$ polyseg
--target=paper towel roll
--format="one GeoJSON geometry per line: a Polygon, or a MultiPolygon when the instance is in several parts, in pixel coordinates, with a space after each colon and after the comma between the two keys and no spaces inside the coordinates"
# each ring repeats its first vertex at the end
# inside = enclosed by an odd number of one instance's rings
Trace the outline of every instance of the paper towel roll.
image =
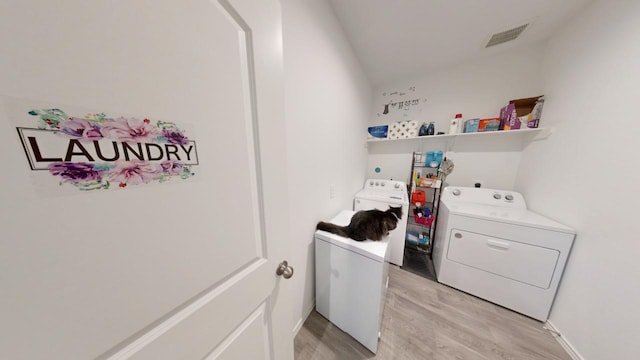
{"type": "Polygon", "coordinates": [[[397,124],[394,128],[393,123],[388,133],[389,139],[397,139],[398,137],[398,133],[397,124]]]}

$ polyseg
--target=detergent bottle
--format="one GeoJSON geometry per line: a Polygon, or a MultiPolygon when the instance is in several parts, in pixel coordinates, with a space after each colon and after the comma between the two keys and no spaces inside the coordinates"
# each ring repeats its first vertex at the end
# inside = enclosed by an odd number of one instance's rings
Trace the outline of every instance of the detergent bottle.
{"type": "Polygon", "coordinates": [[[419,130],[419,136],[423,136],[428,135],[427,130],[428,127],[425,121],[421,126],[419,130]]]}
{"type": "Polygon", "coordinates": [[[435,127],[433,122],[430,122],[428,126],[427,127],[426,131],[426,135],[434,135],[435,131],[435,127]]]}
{"type": "Polygon", "coordinates": [[[455,119],[452,119],[450,123],[449,134],[455,134],[459,132],[461,132],[462,114],[456,114],[454,118],[455,119]]]}

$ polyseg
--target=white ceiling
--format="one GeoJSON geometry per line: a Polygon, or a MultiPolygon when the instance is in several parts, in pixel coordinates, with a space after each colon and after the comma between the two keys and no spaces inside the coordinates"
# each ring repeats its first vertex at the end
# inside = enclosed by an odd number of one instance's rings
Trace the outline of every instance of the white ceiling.
{"type": "Polygon", "coordinates": [[[593,0],[329,0],[371,82],[376,85],[403,80],[468,61],[474,58],[487,56],[546,40],[564,23],[593,0]],[[484,47],[492,34],[513,28],[528,22],[532,22],[518,39],[486,49],[484,47]]]}

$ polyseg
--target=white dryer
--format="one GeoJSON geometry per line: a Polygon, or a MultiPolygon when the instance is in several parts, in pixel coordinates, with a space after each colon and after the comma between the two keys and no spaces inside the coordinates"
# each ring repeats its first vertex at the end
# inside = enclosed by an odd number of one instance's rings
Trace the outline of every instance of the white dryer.
{"type": "Polygon", "coordinates": [[[403,214],[398,224],[397,228],[390,232],[389,239],[390,253],[389,262],[403,267],[404,249],[409,205],[406,184],[400,181],[377,179],[370,179],[365,181],[364,188],[355,195],[354,206],[354,211],[376,209],[386,211],[391,206],[397,207],[401,205],[403,214]]]}
{"type": "MultiPolygon", "coordinates": [[[[382,319],[385,295],[388,284],[388,270],[389,240],[374,241],[370,240],[357,241],[319,230],[315,232],[316,274],[316,310],[331,322],[350,335],[376,354],[382,319]]],[[[348,225],[355,211],[345,210],[328,222],[343,226],[348,225]]]]}
{"type": "Polygon", "coordinates": [[[438,281],[541,321],[547,320],[563,272],[575,237],[573,229],[528,210],[522,194],[512,191],[459,187],[447,187],[443,191],[436,229],[436,236],[434,244],[433,260],[438,281]]]}

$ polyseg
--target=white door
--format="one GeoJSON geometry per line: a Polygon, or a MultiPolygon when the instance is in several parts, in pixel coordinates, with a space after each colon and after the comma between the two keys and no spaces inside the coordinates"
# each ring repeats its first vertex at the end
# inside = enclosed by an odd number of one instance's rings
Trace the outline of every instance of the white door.
{"type": "Polygon", "coordinates": [[[283,111],[281,12],[278,0],[66,0],[11,0],[0,3],[0,94],[40,103],[171,121],[189,128],[189,138],[197,143],[197,161],[190,179],[150,183],[112,184],[112,188],[77,192],[66,183],[59,185],[68,191],[55,194],[33,179],[44,175],[31,169],[6,104],[0,108],[1,165],[0,178],[0,359],[291,359],[293,350],[287,282],[276,274],[277,265],[286,258],[287,211],[283,111]]]}

